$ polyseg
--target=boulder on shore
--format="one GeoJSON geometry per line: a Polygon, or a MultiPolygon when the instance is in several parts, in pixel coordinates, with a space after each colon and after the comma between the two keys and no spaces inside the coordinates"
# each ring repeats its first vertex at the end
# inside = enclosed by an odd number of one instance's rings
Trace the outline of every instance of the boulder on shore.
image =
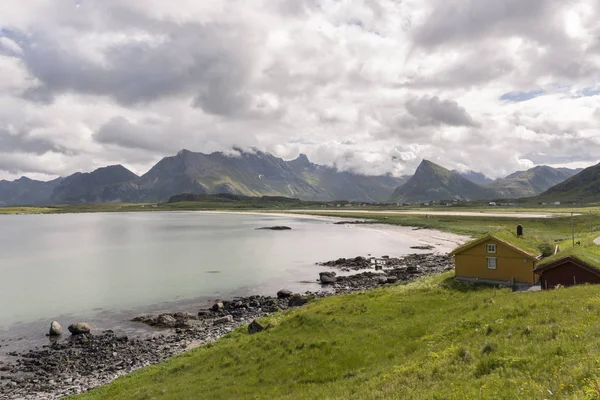
{"type": "Polygon", "coordinates": [[[293,294],[289,299],[288,306],[291,307],[299,307],[304,305],[305,304],[315,296],[305,296],[298,294],[293,294]]]}
{"type": "Polygon", "coordinates": [[[287,289],[282,289],[277,292],[277,298],[281,299],[284,298],[288,298],[292,296],[293,292],[287,289]]]}
{"type": "Polygon", "coordinates": [[[211,310],[216,312],[221,310],[225,307],[224,306],[223,302],[216,302],[211,308],[211,310]]]}
{"type": "Polygon", "coordinates": [[[322,284],[331,284],[335,283],[337,279],[336,277],[336,273],[334,272],[322,272],[319,274],[319,278],[322,284]]]}
{"type": "Polygon", "coordinates": [[[219,318],[215,319],[213,322],[214,325],[219,325],[228,323],[232,323],[234,321],[232,315],[226,315],[226,316],[219,318]]]}
{"type": "Polygon", "coordinates": [[[53,321],[50,326],[49,332],[48,336],[58,336],[62,335],[63,330],[62,327],[58,321],[53,321]]]}
{"type": "Polygon", "coordinates": [[[157,317],[156,322],[156,326],[162,327],[171,328],[175,327],[177,324],[177,320],[173,315],[169,314],[161,314],[157,317]]]}
{"type": "Polygon", "coordinates": [[[86,334],[91,332],[91,328],[89,324],[85,322],[78,322],[68,326],[68,329],[71,334],[74,335],[86,334]]]}
{"type": "Polygon", "coordinates": [[[263,331],[265,328],[262,324],[255,319],[248,325],[248,333],[250,334],[254,334],[263,331]]]}

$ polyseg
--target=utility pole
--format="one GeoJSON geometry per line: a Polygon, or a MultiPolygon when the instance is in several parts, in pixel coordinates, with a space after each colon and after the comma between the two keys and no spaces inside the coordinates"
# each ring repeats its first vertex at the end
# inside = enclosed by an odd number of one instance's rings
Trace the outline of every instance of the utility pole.
{"type": "Polygon", "coordinates": [[[575,246],[574,235],[574,227],[573,212],[571,212],[571,219],[572,235],[572,244],[573,248],[575,246]]]}

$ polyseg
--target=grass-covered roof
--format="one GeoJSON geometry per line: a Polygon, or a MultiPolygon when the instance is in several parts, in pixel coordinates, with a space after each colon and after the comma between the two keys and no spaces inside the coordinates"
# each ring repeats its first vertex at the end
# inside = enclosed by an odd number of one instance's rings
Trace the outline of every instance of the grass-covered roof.
{"type": "Polygon", "coordinates": [[[589,265],[589,266],[600,270],[600,246],[596,245],[590,245],[588,246],[577,246],[566,249],[552,256],[542,259],[537,265],[538,268],[552,263],[566,257],[570,257],[589,265]]]}
{"type": "Polygon", "coordinates": [[[493,238],[506,243],[518,249],[524,253],[532,257],[537,257],[541,255],[543,250],[539,247],[547,244],[535,237],[529,236],[517,237],[516,234],[510,231],[496,231],[486,234],[486,235],[462,245],[453,250],[451,254],[456,254],[473,246],[474,245],[482,242],[489,238],[493,238]]]}

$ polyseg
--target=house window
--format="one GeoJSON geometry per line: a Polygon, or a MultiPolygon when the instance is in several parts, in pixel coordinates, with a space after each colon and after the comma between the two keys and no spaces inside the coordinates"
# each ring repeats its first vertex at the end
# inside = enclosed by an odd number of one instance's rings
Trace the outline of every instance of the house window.
{"type": "Polygon", "coordinates": [[[487,261],[487,268],[490,269],[494,269],[494,271],[497,267],[497,265],[496,261],[497,261],[496,257],[486,257],[487,261]]]}
{"type": "Polygon", "coordinates": [[[487,243],[486,248],[487,253],[496,253],[496,244],[488,244],[487,243]]]}

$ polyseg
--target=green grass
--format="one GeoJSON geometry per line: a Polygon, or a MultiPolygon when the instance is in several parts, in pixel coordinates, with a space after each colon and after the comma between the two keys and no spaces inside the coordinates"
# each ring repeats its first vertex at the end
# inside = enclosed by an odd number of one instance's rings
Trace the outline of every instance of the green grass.
{"type": "Polygon", "coordinates": [[[544,259],[538,263],[538,267],[544,266],[564,257],[570,256],[585,263],[594,268],[600,269],[600,246],[590,243],[583,243],[582,245],[568,248],[550,257],[544,259]]]}
{"type": "MultiPolygon", "coordinates": [[[[571,241],[571,217],[535,218],[491,217],[483,214],[475,216],[450,216],[429,214],[425,215],[412,215],[408,214],[402,215],[390,213],[366,213],[354,210],[341,213],[331,213],[321,210],[307,212],[314,215],[333,216],[350,219],[365,218],[387,224],[439,230],[475,237],[480,237],[490,232],[508,231],[516,232],[516,225],[521,224],[524,228],[524,235],[536,242],[566,243],[571,241]]],[[[591,215],[585,208],[576,211],[583,214],[573,217],[573,227],[576,241],[588,238],[592,235],[600,236],[600,210],[594,209],[591,215]]],[[[532,210],[515,209],[510,212],[528,212],[532,210]]]]}
{"type": "Polygon", "coordinates": [[[49,207],[0,207],[0,215],[5,215],[28,214],[32,214],[49,213],[53,212],[53,209],[49,207]]]}
{"type": "Polygon", "coordinates": [[[600,291],[598,286],[583,286],[544,292],[528,293],[453,282],[452,272],[407,284],[360,293],[317,300],[303,308],[267,317],[276,327],[250,337],[242,327],[214,344],[195,349],[161,364],[143,369],[76,398],[81,400],[112,399],[368,399],[591,399],[599,397],[600,371],[600,291]]]}

